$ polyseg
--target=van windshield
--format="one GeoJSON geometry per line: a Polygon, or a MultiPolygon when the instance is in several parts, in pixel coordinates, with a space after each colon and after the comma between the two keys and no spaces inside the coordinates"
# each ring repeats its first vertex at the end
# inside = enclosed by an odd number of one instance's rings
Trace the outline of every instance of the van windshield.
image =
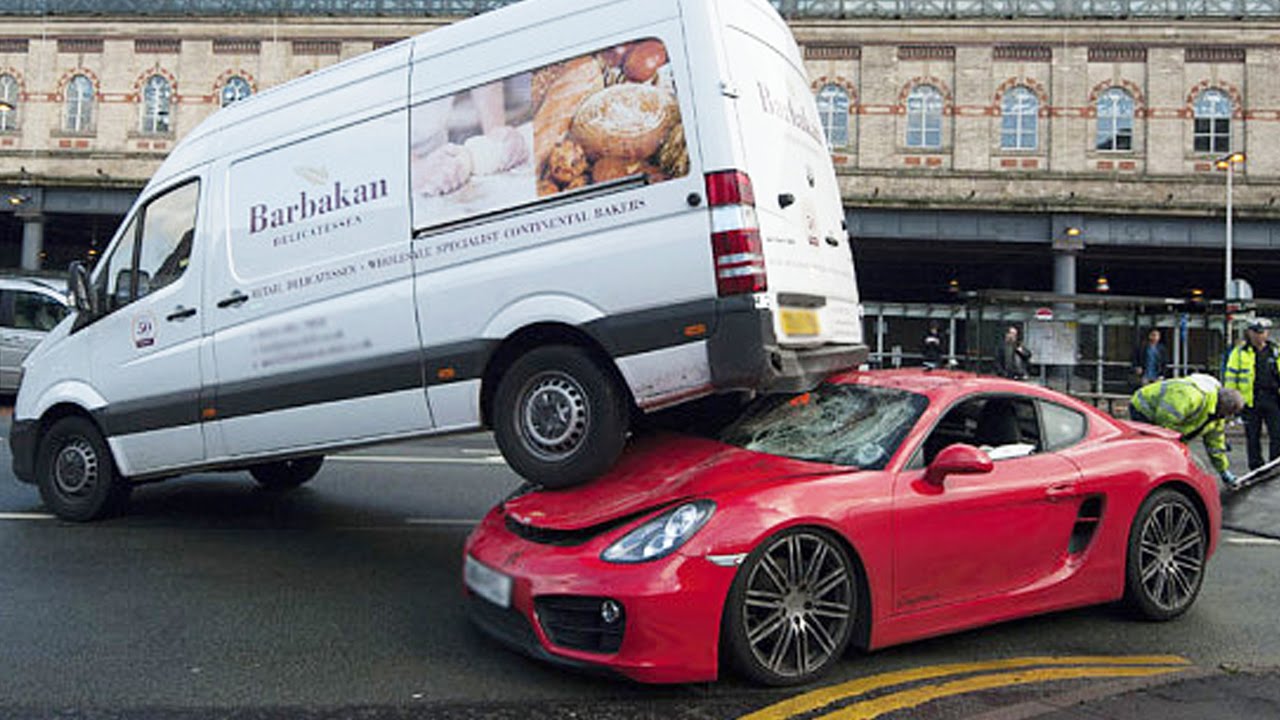
{"type": "Polygon", "coordinates": [[[796,395],[774,395],[762,397],[749,404],[735,421],[716,434],[720,441],[750,450],[796,459],[875,470],[882,469],[897,450],[928,405],[927,397],[898,389],[844,384],[824,383],[813,391],[796,395]]]}

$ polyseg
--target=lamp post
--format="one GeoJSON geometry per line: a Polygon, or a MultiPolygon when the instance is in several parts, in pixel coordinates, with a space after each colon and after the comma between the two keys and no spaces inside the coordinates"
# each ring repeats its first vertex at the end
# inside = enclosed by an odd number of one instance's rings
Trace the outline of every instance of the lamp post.
{"type": "Polygon", "coordinates": [[[1225,272],[1224,303],[1231,299],[1232,281],[1233,227],[1233,182],[1235,166],[1244,164],[1246,157],[1244,153],[1236,152],[1219,158],[1216,162],[1216,169],[1227,171],[1226,215],[1225,236],[1225,272]]]}

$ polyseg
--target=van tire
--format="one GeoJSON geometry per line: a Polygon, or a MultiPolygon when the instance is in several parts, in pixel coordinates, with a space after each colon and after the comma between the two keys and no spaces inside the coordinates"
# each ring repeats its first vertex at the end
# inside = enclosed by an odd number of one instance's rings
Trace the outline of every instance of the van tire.
{"type": "Polygon", "coordinates": [[[54,422],[40,442],[36,465],[37,483],[44,505],[60,519],[76,522],[87,522],[122,512],[127,504],[131,488],[129,482],[118,475],[110,450],[98,429],[90,420],[72,415],[54,422]]]}
{"type": "Polygon", "coordinates": [[[493,426],[496,442],[509,465],[526,479],[551,489],[573,486],[587,481],[603,473],[615,463],[625,444],[630,422],[628,395],[618,385],[617,381],[582,348],[564,345],[538,347],[518,358],[501,377],[494,399],[493,426]]]}
{"type": "Polygon", "coordinates": [[[253,478],[265,489],[279,491],[294,489],[311,480],[320,470],[324,462],[324,455],[317,455],[260,464],[250,467],[249,471],[253,478]]]}

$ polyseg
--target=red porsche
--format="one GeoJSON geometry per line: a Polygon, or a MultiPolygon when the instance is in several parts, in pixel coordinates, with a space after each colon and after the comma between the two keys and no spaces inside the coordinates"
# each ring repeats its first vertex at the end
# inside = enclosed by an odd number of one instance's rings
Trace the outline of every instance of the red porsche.
{"type": "Polygon", "coordinates": [[[764,684],[805,683],[832,667],[850,644],[871,649],[1035,614],[1124,599],[1141,617],[1166,621],[1192,606],[1219,535],[1221,511],[1216,479],[1200,468],[1174,432],[1120,421],[1074,399],[1034,385],[951,372],[885,371],[838,375],[809,393],[756,399],[722,427],[702,428],[701,434],[661,432],[638,438],[611,473],[581,486],[552,492],[525,488],[490,511],[465,544],[464,579],[471,617],[484,631],[539,658],[573,666],[603,668],[646,682],[711,681],[725,664],[764,684]]]}

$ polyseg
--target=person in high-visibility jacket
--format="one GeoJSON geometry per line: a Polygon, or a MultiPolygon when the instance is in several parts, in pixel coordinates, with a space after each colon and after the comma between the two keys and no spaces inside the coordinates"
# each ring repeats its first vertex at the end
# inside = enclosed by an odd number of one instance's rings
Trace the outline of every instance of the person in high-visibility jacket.
{"type": "Polygon", "coordinates": [[[1245,401],[1244,419],[1248,464],[1251,471],[1264,464],[1261,445],[1262,426],[1265,422],[1269,441],[1268,461],[1280,457],[1280,350],[1268,338],[1269,321],[1258,317],[1246,327],[1246,343],[1231,349],[1224,372],[1224,386],[1239,390],[1245,401]]]}
{"type": "Polygon", "coordinates": [[[1133,394],[1129,411],[1130,419],[1171,429],[1181,434],[1181,439],[1184,443],[1201,436],[1210,460],[1225,484],[1234,488],[1236,479],[1229,469],[1225,432],[1226,420],[1242,411],[1245,401],[1238,390],[1222,387],[1216,379],[1208,375],[1195,374],[1185,377],[1166,380],[1144,386],[1133,394]]]}

